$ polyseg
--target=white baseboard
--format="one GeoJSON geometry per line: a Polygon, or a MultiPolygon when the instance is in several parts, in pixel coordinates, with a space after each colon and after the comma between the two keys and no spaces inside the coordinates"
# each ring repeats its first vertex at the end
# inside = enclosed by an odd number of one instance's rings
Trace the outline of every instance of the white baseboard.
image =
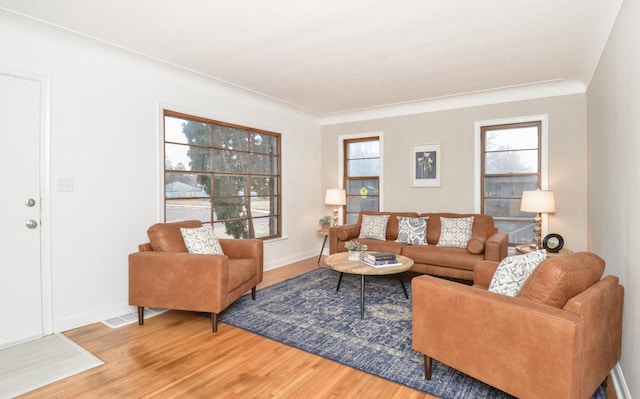
{"type": "Polygon", "coordinates": [[[53,327],[54,333],[59,333],[108,319],[132,312],[136,310],[136,308],[131,306],[127,303],[122,303],[115,305],[96,309],[92,309],[86,312],[79,313],[69,317],[54,320],[53,327]]]}
{"type": "Polygon", "coordinates": [[[610,377],[611,375],[611,381],[615,390],[617,399],[632,399],[630,392],[627,385],[621,368],[618,362],[611,372],[610,377]]]}
{"type": "Polygon", "coordinates": [[[315,256],[317,258],[320,251],[314,252],[307,251],[309,252],[299,254],[285,258],[280,258],[276,260],[268,262],[264,262],[263,269],[265,271],[276,269],[283,266],[289,265],[289,264],[304,260],[315,256]]]}

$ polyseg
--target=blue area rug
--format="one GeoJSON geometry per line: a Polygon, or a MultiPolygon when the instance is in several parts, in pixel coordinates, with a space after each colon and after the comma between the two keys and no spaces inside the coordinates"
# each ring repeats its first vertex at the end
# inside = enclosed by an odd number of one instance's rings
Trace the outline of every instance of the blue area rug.
{"type": "MultiPolygon", "coordinates": [[[[513,398],[507,394],[434,360],[431,382],[424,379],[423,355],[412,349],[411,334],[411,297],[410,284],[406,284],[410,297],[406,299],[398,280],[378,277],[367,277],[365,295],[365,319],[360,318],[360,276],[345,274],[340,287],[340,292],[336,292],[339,273],[328,269],[318,269],[260,290],[254,302],[246,294],[218,316],[220,321],[392,381],[443,399],[513,398]]],[[[607,397],[601,387],[592,399],[603,399],[607,397]]]]}

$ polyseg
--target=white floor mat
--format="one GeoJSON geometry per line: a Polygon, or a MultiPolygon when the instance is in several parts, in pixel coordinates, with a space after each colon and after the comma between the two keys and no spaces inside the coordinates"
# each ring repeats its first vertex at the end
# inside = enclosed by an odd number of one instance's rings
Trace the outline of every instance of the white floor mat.
{"type": "Polygon", "coordinates": [[[60,333],[53,334],[28,342],[1,349],[0,356],[0,398],[10,398],[33,390],[89,369],[105,363],[60,333]]]}

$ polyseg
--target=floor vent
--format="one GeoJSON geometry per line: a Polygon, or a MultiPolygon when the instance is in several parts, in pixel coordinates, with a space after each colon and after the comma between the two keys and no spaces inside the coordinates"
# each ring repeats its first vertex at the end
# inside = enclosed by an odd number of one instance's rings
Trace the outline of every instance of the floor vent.
{"type": "MultiPolygon", "coordinates": [[[[102,321],[102,323],[109,327],[113,329],[126,325],[133,323],[137,323],[138,317],[138,312],[133,312],[128,314],[127,314],[110,319],[102,321]]],[[[158,315],[167,311],[167,309],[155,308],[145,308],[144,310],[145,314],[144,315],[145,319],[158,315]]]]}

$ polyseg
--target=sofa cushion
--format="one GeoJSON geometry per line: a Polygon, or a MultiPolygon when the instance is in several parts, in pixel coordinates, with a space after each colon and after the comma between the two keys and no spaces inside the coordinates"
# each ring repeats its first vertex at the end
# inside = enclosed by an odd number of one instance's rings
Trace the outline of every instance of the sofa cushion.
{"type": "Polygon", "coordinates": [[[526,299],[560,308],[564,306],[569,299],[575,296],[600,280],[604,271],[605,261],[596,254],[585,252],[553,257],[539,265],[522,287],[517,296],[526,299]]]}
{"type": "Polygon", "coordinates": [[[206,224],[201,227],[191,228],[181,228],[181,234],[189,253],[204,254],[214,254],[223,255],[224,253],[216,236],[211,224],[206,224]]]}
{"type": "Polygon", "coordinates": [[[490,237],[496,233],[493,217],[489,215],[477,214],[436,213],[421,213],[419,217],[429,217],[429,222],[427,228],[427,240],[429,244],[437,244],[439,240],[441,229],[440,218],[443,217],[450,218],[469,217],[473,216],[474,218],[472,229],[472,237],[479,237],[477,238],[490,237]]]}
{"type": "Polygon", "coordinates": [[[158,223],[151,226],[147,231],[151,246],[153,251],[168,252],[188,252],[183,239],[180,229],[183,228],[190,228],[201,227],[202,223],[197,220],[190,220],[188,221],[170,223],[158,223]]]}
{"type": "Polygon", "coordinates": [[[473,271],[475,264],[479,261],[484,260],[484,255],[471,254],[467,249],[448,247],[438,247],[434,245],[418,246],[402,244],[397,245],[403,245],[401,254],[410,258],[416,263],[428,265],[451,267],[458,269],[473,271]]]}
{"type": "Polygon", "coordinates": [[[387,225],[390,215],[363,215],[362,222],[360,230],[359,239],[368,238],[380,240],[386,240],[386,235],[387,225]]]}
{"type": "Polygon", "coordinates": [[[426,234],[428,218],[412,218],[397,216],[398,224],[398,237],[396,242],[414,245],[427,245],[427,239],[426,234]]]}
{"type": "Polygon", "coordinates": [[[337,236],[338,240],[344,241],[348,241],[355,238],[359,236],[360,229],[360,225],[353,224],[349,225],[340,226],[337,228],[333,228],[329,231],[332,233],[335,232],[336,236],[337,236]]]}
{"type": "Polygon", "coordinates": [[[473,237],[472,235],[472,237],[467,243],[466,249],[473,254],[482,254],[484,251],[486,239],[486,237],[473,237]]]}
{"type": "Polygon", "coordinates": [[[471,239],[472,231],[472,227],[474,218],[472,215],[471,217],[453,218],[440,217],[441,227],[441,231],[437,246],[442,247],[467,248],[467,242],[471,239]]]}
{"type": "Polygon", "coordinates": [[[362,218],[366,215],[389,215],[390,217],[387,224],[386,239],[389,240],[396,240],[398,235],[398,216],[405,217],[418,217],[418,213],[414,212],[389,212],[367,211],[360,211],[356,224],[359,228],[362,224],[362,218]]]}
{"type": "Polygon", "coordinates": [[[254,259],[249,258],[245,259],[230,259],[228,261],[229,269],[228,290],[231,291],[239,287],[246,282],[255,277],[256,277],[257,273],[256,263],[254,259]]]}
{"type": "Polygon", "coordinates": [[[507,257],[502,260],[496,270],[491,280],[488,291],[510,296],[516,296],[525,282],[533,272],[546,258],[546,253],[543,251],[535,251],[530,253],[522,255],[516,255],[507,257]]]}

